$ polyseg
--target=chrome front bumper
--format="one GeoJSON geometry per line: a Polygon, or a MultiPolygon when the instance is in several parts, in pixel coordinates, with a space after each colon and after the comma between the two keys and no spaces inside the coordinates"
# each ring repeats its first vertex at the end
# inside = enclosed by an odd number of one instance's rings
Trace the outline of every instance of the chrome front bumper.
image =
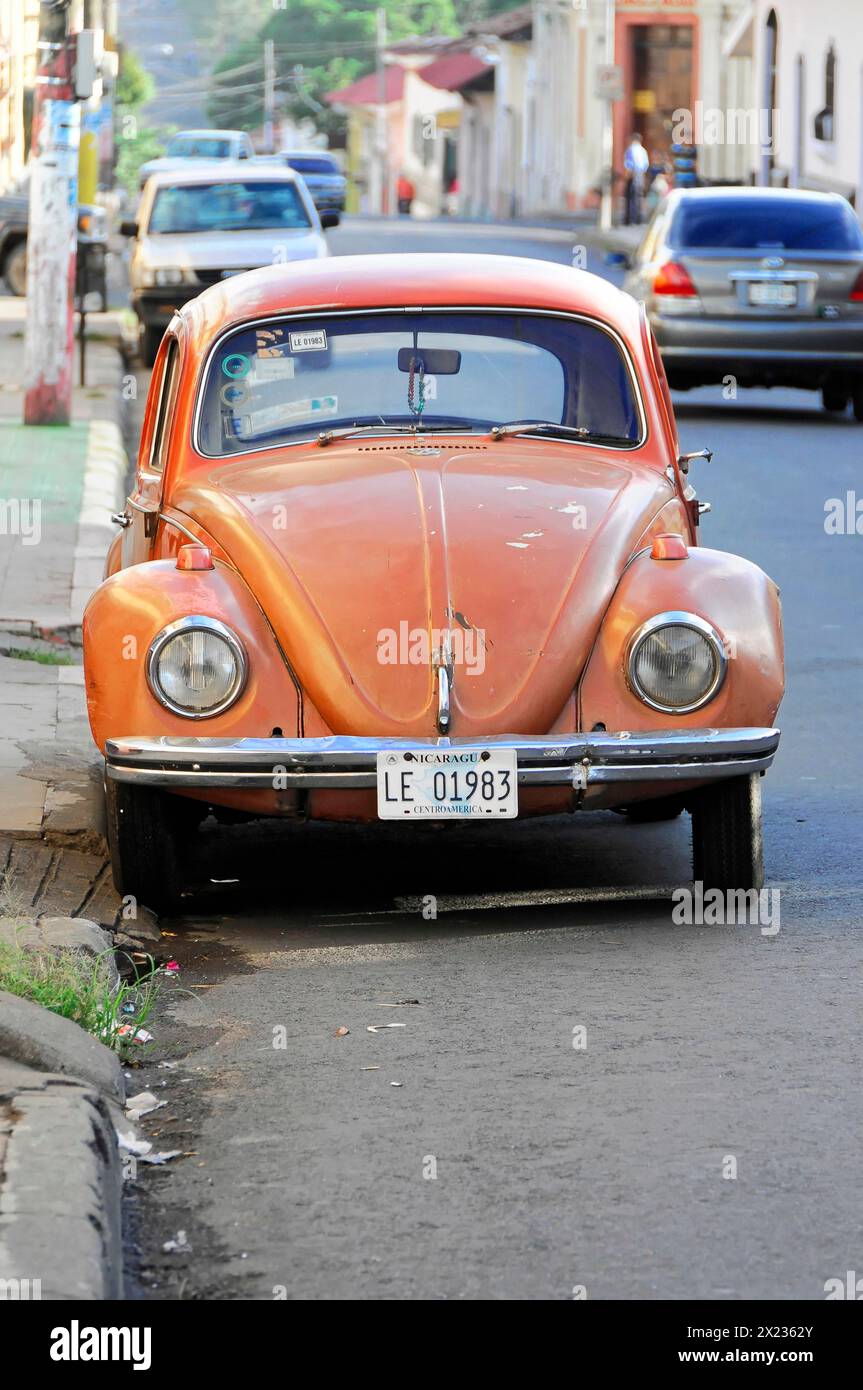
{"type": "Polygon", "coordinates": [[[120,738],[107,741],[107,776],[116,781],[169,788],[316,789],[374,789],[378,752],[452,748],[455,752],[475,748],[515,748],[520,786],[570,786],[581,791],[594,784],[708,781],[762,771],[771,765],[779,744],[780,730],[768,728],[707,728],[640,733],[597,733],[527,737],[502,735],[483,739],[412,739],[335,736],[323,738],[120,738]]]}

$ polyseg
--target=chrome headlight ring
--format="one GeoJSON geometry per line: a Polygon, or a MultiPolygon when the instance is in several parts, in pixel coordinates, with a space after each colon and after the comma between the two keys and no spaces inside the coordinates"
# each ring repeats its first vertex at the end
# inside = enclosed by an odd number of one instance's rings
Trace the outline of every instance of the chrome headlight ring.
{"type": "Polygon", "coordinates": [[[244,647],[235,633],[222,621],[203,615],[189,615],[170,624],[160,631],[151,644],[146,658],[146,670],[148,685],[152,694],[162,706],[171,712],[185,718],[198,720],[213,717],[224,712],[239,698],[245,686],[248,673],[248,662],[244,647]],[[165,694],[160,679],[159,662],[165,647],[178,635],[196,631],[204,631],[215,635],[229,648],[234,660],[235,668],[234,677],[226,694],[212,707],[200,710],[184,707],[165,694]]]}
{"type": "Polygon", "coordinates": [[[656,615],[641,625],[630,639],[625,666],[628,683],[639,699],[650,708],[662,713],[680,715],[696,711],[711,701],[718,693],[726,679],[728,661],[725,641],[716,629],[704,619],[695,614],[683,611],[669,611],[656,615]],[[714,669],[711,681],[699,698],[684,705],[673,705],[658,701],[645,690],[638,676],[637,665],[638,656],[646,640],[661,628],[687,628],[700,634],[710,644],[714,661],[714,669]]]}

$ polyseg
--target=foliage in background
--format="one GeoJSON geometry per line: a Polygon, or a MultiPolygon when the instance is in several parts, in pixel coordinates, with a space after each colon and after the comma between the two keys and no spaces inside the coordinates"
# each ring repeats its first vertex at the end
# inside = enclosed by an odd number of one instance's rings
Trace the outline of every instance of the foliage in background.
{"type": "Polygon", "coordinates": [[[415,35],[457,36],[465,24],[479,22],[484,16],[513,8],[512,0],[284,0],[284,6],[271,13],[254,35],[231,47],[214,69],[207,115],[215,126],[253,130],[263,124],[263,41],[272,39],[276,47],[277,107],[296,121],[311,117],[333,144],[343,142],[345,119],[325,105],[325,93],[344,87],[375,68],[376,10],[381,3],[386,13],[389,42],[415,35]]]}
{"type": "Polygon", "coordinates": [[[151,126],[141,120],[140,110],[154,95],[155,88],[151,77],[132,51],[122,50],[115,95],[116,181],[133,194],[138,188],[138,169],[143,163],[164,153],[165,142],[172,130],[151,126]]]}

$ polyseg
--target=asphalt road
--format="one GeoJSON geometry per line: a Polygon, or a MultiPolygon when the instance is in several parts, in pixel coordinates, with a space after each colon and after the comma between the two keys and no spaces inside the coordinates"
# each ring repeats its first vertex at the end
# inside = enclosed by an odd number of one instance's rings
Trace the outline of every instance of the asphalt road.
{"type": "MultiPolygon", "coordinates": [[[[405,836],[405,828],[289,827],[259,837],[244,827],[210,836],[210,877],[236,879],[196,905],[197,916],[166,924],[183,971],[154,1021],[159,1057],[178,1062],[170,1071],[148,1064],[132,1083],[163,1082],[167,1106],[150,1119],[160,1145],[194,1152],[134,1185],[132,1237],[139,1247],[138,1286],[143,1297],[514,1299],[626,1298],[823,1298],[825,1280],[863,1267],[860,1198],[861,791],[860,537],[824,533],[825,502],[859,488],[863,426],[825,415],[807,392],[742,392],[735,401],[707,389],[677,398],[683,446],[715,448],[714,463],[697,465],[699,492],[714,503],[702,539],[757,560],[782,586],[789,672],[780,757],[763,785],[769,887],[780,891],[780,930],[765,936],[757,926],[676,926],[667,891],[689,880],[688,821],[633,828],[614,815],[405,836]],[[191,1252],[164,1255],[161,1243],[184,1229],[191,1252]],[[436,921],[421,915],[426,895],[438,896],[436,921]]],[[[335,250],[480,249],[570,260],[573,237],[506,227],[347,224],[332,237],[335,250]]]]}

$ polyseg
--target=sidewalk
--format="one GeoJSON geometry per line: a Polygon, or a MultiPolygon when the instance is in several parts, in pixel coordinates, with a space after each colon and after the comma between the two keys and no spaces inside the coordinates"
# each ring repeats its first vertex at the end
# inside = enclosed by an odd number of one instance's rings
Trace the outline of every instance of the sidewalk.
{"type": "Polygon", "coordinates": [[[106,551],[115,532],[109,516],[123,505],[127,467],[122,431],[124,362],[119,350],[122,339],[122,317],[112,313],[88,316],[87,385],[75,389],[72,425],[65,427],[26,427],[21,423],[23,407],[24,300],[2,297],[0,305],[0,873],[16,858],[25,896],[59,874],[51,872],[52,846],[68,846],[92,860],[93,889],[104,859],[99,765],[86,722],[80,630],[83,607],[101,577],[106,551]],[[44,842],[44,853],[25,855],[12,843],[23,839],[44,842]]]}

